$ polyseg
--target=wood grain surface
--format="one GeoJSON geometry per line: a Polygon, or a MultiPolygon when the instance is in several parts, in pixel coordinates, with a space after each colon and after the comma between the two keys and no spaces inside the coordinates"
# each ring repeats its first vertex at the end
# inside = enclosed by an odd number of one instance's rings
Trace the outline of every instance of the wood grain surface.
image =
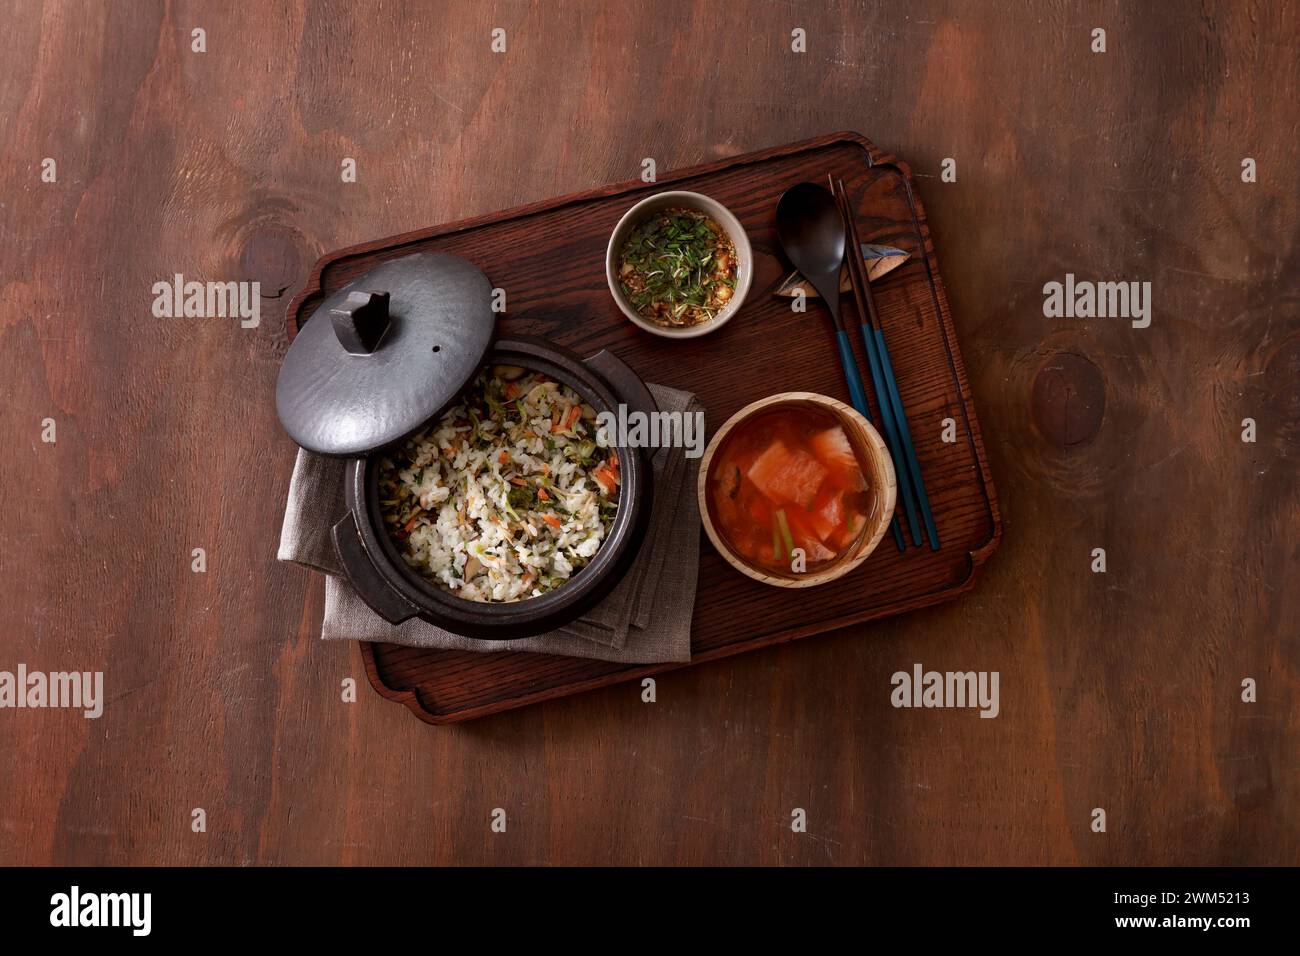
{"type": "Polygon", "coordinates": [[[1295,863],[1300,857],[1300,486],[1300,355],[1296,166],[1299,11],[1291,3],[657,3],[407,3],[16,3],[0,4],[7,54],[0,71],[0,379],[6,387],[0,478],[0,670],[103,670],[108,701],[98,721],[62,710],[0,710],[0,863],[799,863],[1295,863]],[[976,591],[949,605],[661,676],[654,705],[626,684],[450,728],[424,725],[367,688],[358,648],[320,642],[321,582],[273,559],[294,449],[274,420],[273,384],[286,343],[284,307],[323,251],[637,176],[647,156],[664,171],[841,129],[860,129],[917,175],[1003,508],[1004,542],[976,591]],[[931,669],[999,671],[1001,714],[891,708],[889,676],[918,662],[931,669]],[[155,319],[151,286],[177,273],[200,280],[259,280],[265,297],[258,329],[227,319],[155,319]],[[1044,318],[1042,285],[1065,277],[1152,282],[1153,322],[1044,318]],[[792,29],[807,31],[807,53],[791,53],[792,29]],[[807,833],[791,832],[792,809],[807,810],[807,833]],[[1090,572],[1093,548],[1106,548],[1106,573],[1090,572]],[[507,832],[488,829],[494,807],[507,811],[507,832]],[[192,549],[206,549],[207,572],[191,572],[192,549]],[[1106,53],[1091,52],[1093,28],[1106,29],[1106,53]],[[1257,681],[1258,702],[1241,701],[1243,679],[1257,681]],[[1091,831],[1093,808],[1106,809],[1107,832],[1091,831]],[[491,52],[494,27],[506,30],[507,52],[491,52]],[[1257,441],[1242,443],[1242,419],[1256,420],[1257,441]],[[347,678],[360,684],[355,704],[340,699],[347,678]],[[339,177],[346,157],[357,160],[355,184],[339,177]],[[193,809],[206,810],[207,832],[191,831],[193,809]],[[43,159],[56,160],[57,182],[42,182],[43,159]],[[57,423],[57,443],[40,440],[45,418],[57,423]]]}

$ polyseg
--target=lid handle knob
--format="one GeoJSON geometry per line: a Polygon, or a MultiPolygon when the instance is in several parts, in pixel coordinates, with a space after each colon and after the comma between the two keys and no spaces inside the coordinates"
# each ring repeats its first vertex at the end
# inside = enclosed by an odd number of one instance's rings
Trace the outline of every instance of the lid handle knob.
{"type": "Polygon", "coordinates": [[[340,343],[347,352],[358,355],[370,354],[374,351],[390,324],[389,309],[389,292],[354,291],[349,293],[343,304],[330,310],[334,331],[340,343]]]}

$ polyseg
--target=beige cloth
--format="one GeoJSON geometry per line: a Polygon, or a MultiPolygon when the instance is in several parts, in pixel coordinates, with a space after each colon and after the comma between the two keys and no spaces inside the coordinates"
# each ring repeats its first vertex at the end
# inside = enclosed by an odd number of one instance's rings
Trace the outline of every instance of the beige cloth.
{"type": "MultiPolygon", "coordinates": [[[[418,618],[393,626],[370,609],[345,580],[330,535],[333,525],[345,515],[343,480],[345,462],[300,449],[291,481],[278,555],[279,560],[296,563],[326,575],[326,595],[322,638],[386,642],[418,647],[480,651],[526,651],[631,663],[686,661],[690,659],[690,636],[698,568],[700,528],[696,491],[697,459],[687,459],[682,448],[666,448],[654,453],[654,499],[649,526],[638,556],[624,578],[603,601],[572,624],[544,635],[507,642],[486,642],[455,635],[418,618]]],[[[694,413],[702,409],[697,399],[689,393],[651,384],[650,389],[662,411],[694,413]]]]}

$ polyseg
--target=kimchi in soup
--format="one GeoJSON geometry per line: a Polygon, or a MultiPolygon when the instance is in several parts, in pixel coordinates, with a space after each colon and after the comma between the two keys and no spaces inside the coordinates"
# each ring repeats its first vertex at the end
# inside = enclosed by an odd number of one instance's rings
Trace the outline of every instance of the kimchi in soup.
{"type": "Polygon", "coordinates": [[[789,575],[797,549],[802,549],[808,571],[829,565],[855,547],[875,507],[875,495],[854,447],[839,419],[829,411],[810,405],[787,405],[765,410],[737,424],[724,440],[711,463],[707,499],[712,523],[733,551],[757,569],[789,575]]]}

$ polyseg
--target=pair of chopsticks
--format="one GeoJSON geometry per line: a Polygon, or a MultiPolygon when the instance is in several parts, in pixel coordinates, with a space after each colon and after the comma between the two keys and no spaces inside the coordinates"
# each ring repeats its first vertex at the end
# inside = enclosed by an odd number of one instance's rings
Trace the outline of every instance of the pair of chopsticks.
{"type": "MultiPolygon", "coordinates": [[[[922,544],[918,523],[919,511],[931,549],[937,551],[940,545],[931,507],[905,413],[863,260],[854,213],[842,180],[835,180],[832,189],[845,223],[851,285],[861,324],[861,330],[888,445],[895,462],[899,488],[913,542],[918,546],[922,544]]],[[[903,544],[901,534],[896,527],[896,538],[902,550],[903,544]]]]}

